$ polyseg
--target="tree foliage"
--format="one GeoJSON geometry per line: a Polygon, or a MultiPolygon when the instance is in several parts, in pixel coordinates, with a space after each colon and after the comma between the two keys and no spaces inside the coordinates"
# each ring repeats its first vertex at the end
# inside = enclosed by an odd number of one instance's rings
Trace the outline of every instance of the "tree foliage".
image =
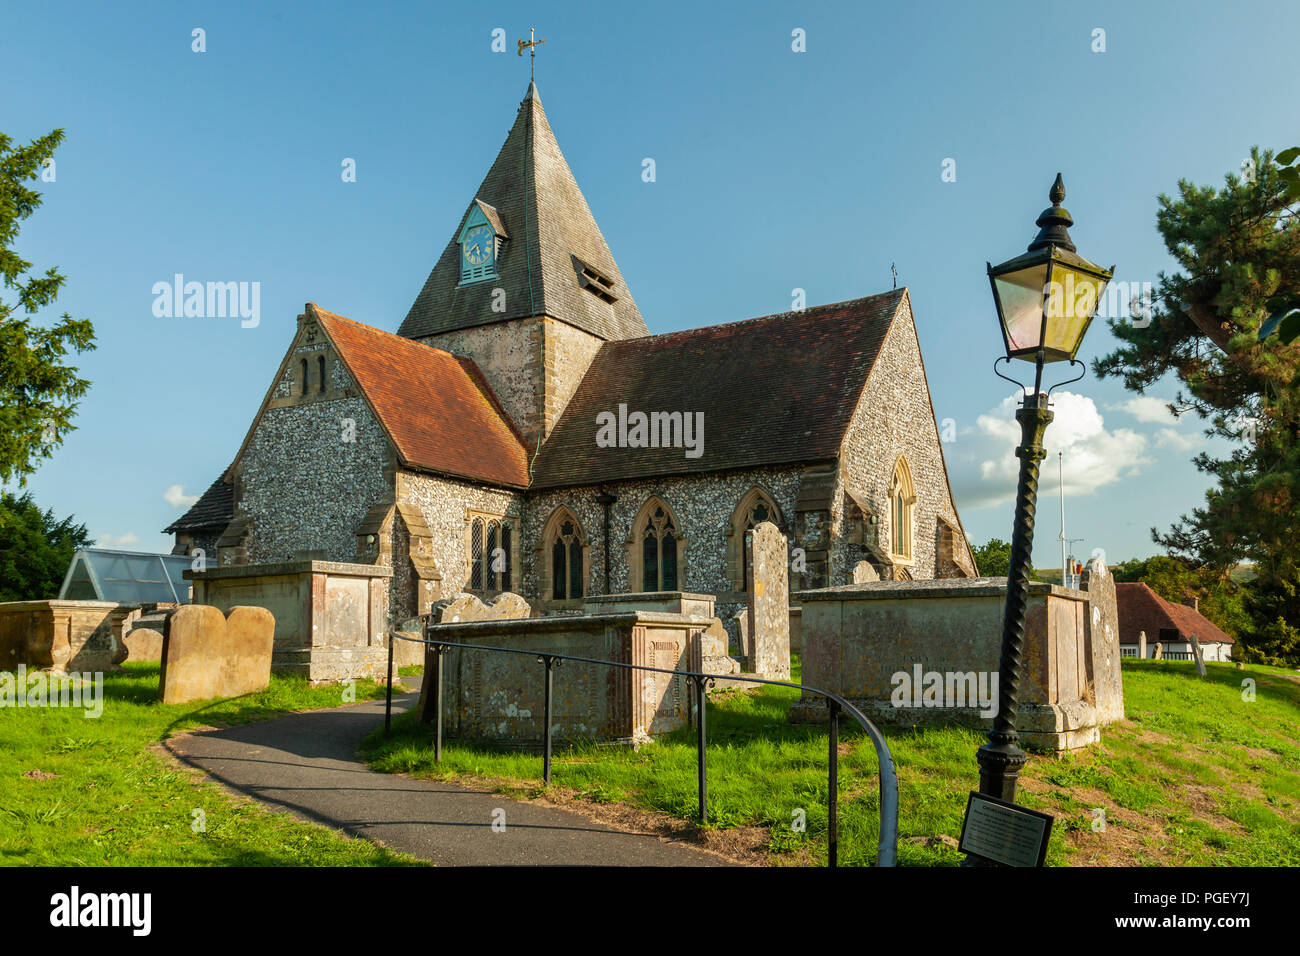
{"type": "Polygon", "coordinates": [[[1202,187],[1180,180],[1178,198],[1160,195],[1157,227],[1179,271],[1161,274],[1149,326],[1112,318],[1108,324],[1121,346],[1096,364],[1097,375],[1119,377],[1127,388],[1141,394],[1170,373],[1181,383],[1172,411],[1197,414],[1208,423],[1207,433],[1232,442],[1230,454],[1219,459],[1204,451],[1193,460],[1197,468],[1215,479],[1204,503],[1163,533],[1152,528],[1153,540],[1194,566],[1221,575],[1244,560],[1255,564],[1256,576],[1245,604],[1251,620],[1241,639],[1260,653],[1273,654],[1291,639],[1276,623],[1291,627],[1300,618],[1300,342],[1276,333],[1300,299],[1300,196],[1291,167],[1256,147],[1247,163],[1250,176],[1227,175],[1223,188],[1202,187]]]}
{"type": "Polygon", "coordinates": [[[78,400],[91,384],[77,375],[77,368],[63,362],[71,349],[80,353],[94,348],[94,332],[89,319],[74,320],[67,312],[51,329],[35,324],[30,316],[54,302],[66,278],[53,266],[40,275],[29,274],[32,264],[13,251],[21,222],[30,217],[42,202],[41,194],[25,184],[37,178],[65,134],[58,128],[24,147],[14,146],[11,138],[0,132],[0,274],[6,296],[0,298],[0,482],[16,477],[23,485],[42,459],[49,458],[69,430],[78,400]]]}
{"type": "Polygon", "coordinates": [[[76,548],[89,546],[92,542],[85,525],[75,523],[73,516],[57,520],[51,510],[41,511],[28,493],[16,496],[8,492],[0,492],[0,602],[49,599],[57,595],[76,548]]]}
{"type": "MultiPolygon", "coordinates": [[[[972,548],[979,574],[984,577],[1009,577],[1009,571],[1011,552],[1011,544],[998,538],[992,538],[986,544],[972,548]]],[[[1032,579],[1035,572],[1031,563],[1029,574],[1032,579]]]]}

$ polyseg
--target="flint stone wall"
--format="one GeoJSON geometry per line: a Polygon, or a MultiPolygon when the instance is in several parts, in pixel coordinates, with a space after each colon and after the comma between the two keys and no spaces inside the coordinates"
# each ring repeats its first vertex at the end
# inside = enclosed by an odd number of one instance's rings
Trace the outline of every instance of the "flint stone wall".
{"type": "MultiPolygon", "coordinates": [[[[308,552],[314,557],[341,562],[351,561],[356,552],[355,530],[372,505],[391,493],[390,451],[386,435],[361,396],[268,408],[259,421],[238,464],[238,514],[250,519],[251,534],[247,547],[247,564],[264,564],[291,561],[308,552]],[[346,422],[355,422],[355,440],[345,440],[346,422]]],[[[217,563],[210,553],[209,564],[217,563]]],[[[220,562],[229,563],[228,554],[220,562]]]]}
{"type": "Polygon", "coordinates": [[[185,605],[167,618],[162,648],[159,698],[165,705],[217,698],[234,697],[265,690],[269,683],[275,626],[273,615],[262,607],[233,607],[226,615],[213,606],[185,605]]]}
{"type": "Polygon", "coordinates": [[[940,518],[946,518],[954,528],[961,527],[951,494],[940,435],[935,418],[910,303],[907,298],[883,345],[842,445],[839,476],[832,502],[831,584],[852,582],[856,563],[870,557],[862,546],[850,544],[844,532],[846,494],[850,494],[874,508],[877,516],[878,548],[888,553],[891,531],[890,485],[899,455],[907,459],[917,499],[913,515],[914,542],[912,560],[901,564],[915,580],[976,575],[975,561],[963,534],[956,547],[956,565],[945,566],[939,555],[940,518]]]}
{"type": "MultiPolygon", "coordinates": [[[[922,673],[993,675],[998,672],[1006,578],[912,582],[880,582],[801,592],[804,631],[803,682],[844,696],[875,721],[905,725],[948,722],[989,729],[993,718],[981,715],[978,701],[962,706],[915,706],[910,693],[895,700],[899,673],[912,679],[918,665],[922,673]]],[[[1078,748],[1100,740],[1100,727],[1116,717],[1104,715],[1091,696],[1097,683],[1086,627],[1090,612],[1089,596],[1083,592],[1031,581],[1019,698],[1018,723],[1022,746],[1051,751],[1078,748]]],[[[791,720],[826,720],[825,700],[806,695],[791,708],[791,720]]]]}

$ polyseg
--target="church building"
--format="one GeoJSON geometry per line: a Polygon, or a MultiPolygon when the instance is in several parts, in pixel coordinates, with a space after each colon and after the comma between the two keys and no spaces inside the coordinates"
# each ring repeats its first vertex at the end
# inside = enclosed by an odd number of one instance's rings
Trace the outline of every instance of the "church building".
{"type": "Polygon", "coordinates": [[[889,580],[975,576],[976,568],[953,502],[907,288],[775,315],[652,336],[553,135],[535,86],[530,83],[507,139],[395,334],[308,304],[233,462],[191,509],[171,526],[177,554],[202,549],[209,564],[256,566],[310,560],[386,566],[388,619],[397,622],[428,611],[430,603],[465,591],[486,599],[505,591],[521,594],[538,614],[571,612],[596,593],[682,591],[714,595],[723,618],[744,606],[750,582],[747,534],[759,521],[774,522],[790,542],[790,591],[878,578],[889,580]]]}

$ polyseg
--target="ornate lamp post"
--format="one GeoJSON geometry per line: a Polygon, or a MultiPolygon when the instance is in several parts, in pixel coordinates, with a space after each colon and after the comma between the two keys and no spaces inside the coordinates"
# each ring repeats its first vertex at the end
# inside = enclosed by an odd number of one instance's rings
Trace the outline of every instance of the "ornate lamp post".
{"type": "Polygon", "coordinates": [[[988,741],[976,754],[980,768],[980,793],[1014,803],[1017,779],[1027,757],[1018,745],[1016,724],[1020,673],[1040,461],[1045,457],[1043,439],[1047,425],[1053,420],[1046,393],[1041,390],[1043,364],[1064,361],[1084,367],[1074,359],[1112,273],[1079,256],[1067,230],[1074,222],[1061,203],[1066,193],[1059,173],[1048,195],[1052,204],[1035,222],[1041,229],[1025,253],[997,266],[987,267],[1007,354],[995,362],[995,373],[999,362],[1018,359],[1035,364],[1034,391],[1027,391],[1016,416],[1022,427],[1022,440],[1016,451],[1020,466],[999,668],[999,706],[988,741]]]}

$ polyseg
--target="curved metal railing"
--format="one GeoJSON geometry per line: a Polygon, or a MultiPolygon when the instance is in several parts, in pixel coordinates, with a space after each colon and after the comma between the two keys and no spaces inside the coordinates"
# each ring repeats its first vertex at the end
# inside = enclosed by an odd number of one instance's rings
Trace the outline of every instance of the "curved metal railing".
{"type": "MultiPolygon", "coordinates": [[[[551,784],[552,726],[551,716],[553,670],[557,662],[575,662],[623,669],[654,672],[689,678],[695,686],[695,711],[700,823],[707,823],[707,783],[705,698],[707,687],[721,675],[717,675],[531,650],[410,637],[389,629],[385,733],[391,728],[394,638],[426,645],[426,685],[432,676],[433,683],[425,697],[421,723],[435,722],[435,762],[441,761],[443,716],[442,695],[442,656],[448,648],[532,656],[545,666],[543,753],[544,783],[551,784]]],[[[865,730],[873,745],[879,766],[880,818],[876,866],[896,866],[898,823],[898,784],[891,753],[879,729],[850,702],[836,694],[805,684],[727,674],[725,680],[764,685],[788,687],[818,695],[827,700],[829,713],[828,770],[828,866],[838,865],[838,728],[841,713],[847,713],[865,730]]]]}

